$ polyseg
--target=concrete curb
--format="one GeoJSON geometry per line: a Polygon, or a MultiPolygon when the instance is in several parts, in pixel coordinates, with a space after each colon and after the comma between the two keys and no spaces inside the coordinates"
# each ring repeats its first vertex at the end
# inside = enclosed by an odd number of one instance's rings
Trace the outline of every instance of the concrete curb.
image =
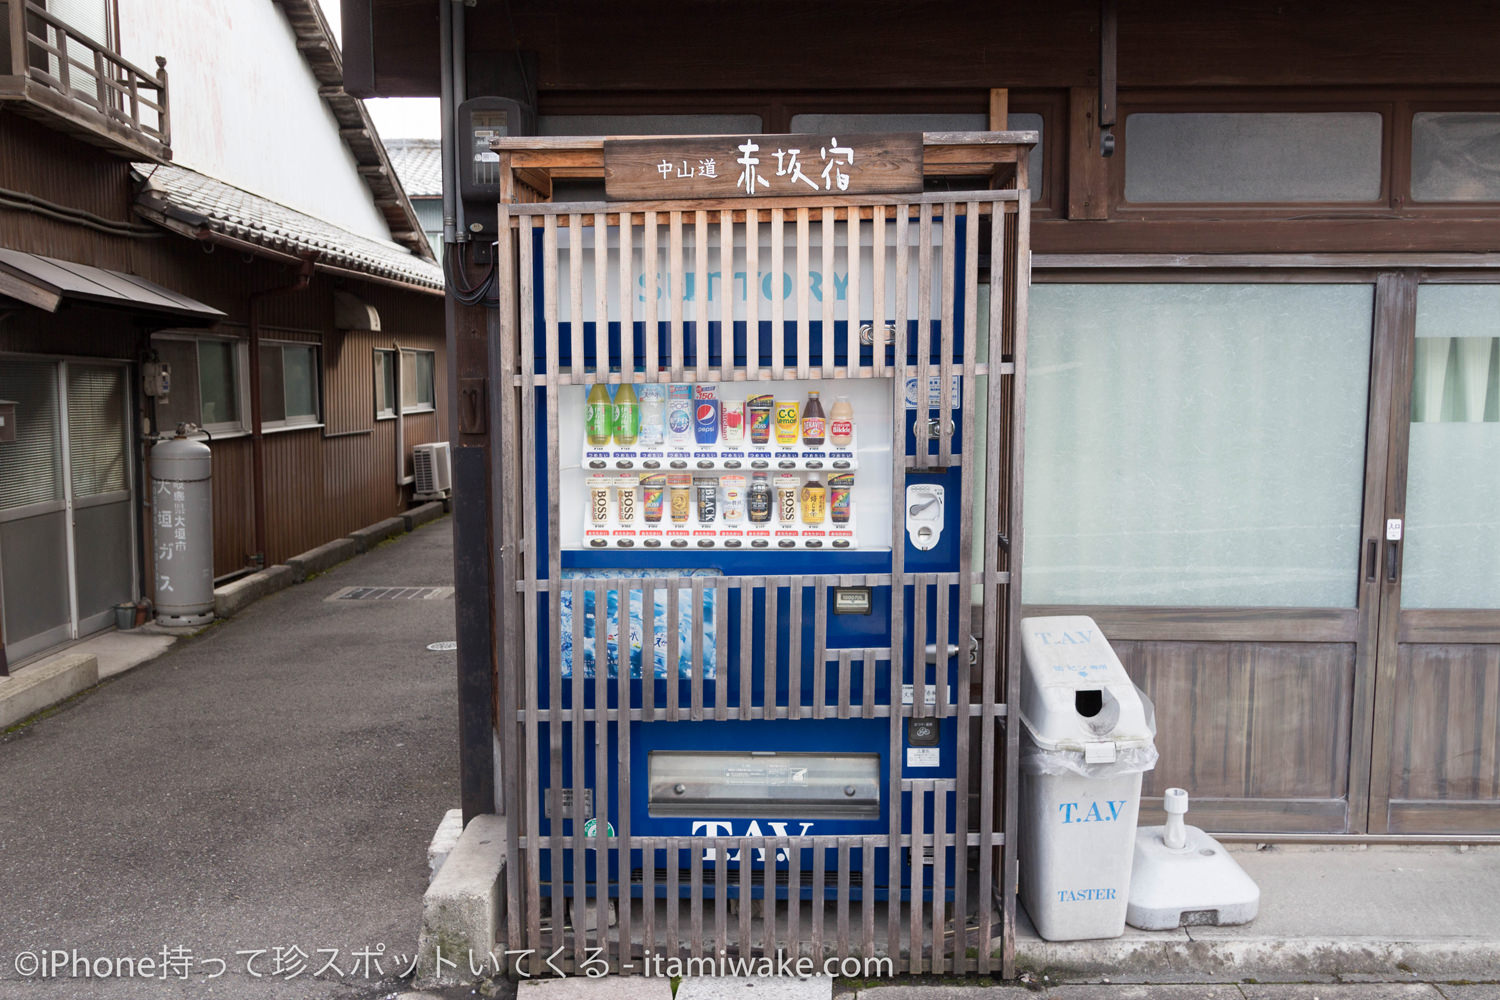
{"type": "Polygon", "coordinates": [[[290,586],[295,582],[293,569],[290,565],[278,564],[230,583],[214,591],[214,609],[216,617],[223,619],[231,617],[258,599],[290,586]]]}
{"type": "Polygon", "coordinates": [[[1500,965],[1500,942],[1479,938],[1437,938],[1398,940],[1375,937],[1330,937],[1326,938],[1218,937],[1194,938],[1179,935],[1159,942],[1125,939],[1110,941],[1048,942],[1037,939],[1017,939],[1016,962],[1018,970],[1048,975],[1052,983],[1095,980],[1102,976],[1115,983],[1181,981],[1186,969],[1197,982],[1232,982],[1249,978],[1267,982],[1333,981],[1350,976],[1376,976],[1386,981],[1409,981],[1438,975],[1445,979],[1492,979],[1500,965]]]}
{"type": "Polygon", "coordinates": [[[502,878],[508,829],[506,818],[487,813],[471,819],[423,897],[423,916],[418,948],[419,961],[414,982],[420,988],[444,984],[469,983],[496,973],[489,956],[495,950],[503,908],[502,878]]]}
{"type": "Polygon", "coordinates": [[[444,515],[445,511],[444,503],[437,501],[433,501],[408,510],[399,515],[404,522],[406,531],[410,532],[418,526],[436,520],[444,515]]]}
{"type": "Polygon", "coordinates": [[[352,532],[347,537],[353,540],[356,544],[358,552],[362,554],[372,549],[382,541],[408,531],[404,517],[397,516],[386,519],[352,532]]]}
{"type": "Polygon", "coordinates": [[[17,670],[11,677],[0,678],[0,730],[5,728],[98,683],[98,659],[92,654],[62,653],[17,670]]]}
{"type": "Polygon", "coordinates": [[[325,571],[361,553],[354,539],[347,537],[331,541],[288,559],[286,564],[293,569],[294,583],[302,583],[311,575],[325,571]]]}

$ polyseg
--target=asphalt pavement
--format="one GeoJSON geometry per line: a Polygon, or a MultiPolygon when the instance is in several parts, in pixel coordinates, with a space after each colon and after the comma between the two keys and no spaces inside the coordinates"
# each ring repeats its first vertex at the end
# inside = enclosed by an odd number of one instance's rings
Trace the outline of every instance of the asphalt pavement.
{"type": "Polygon", "coordinates": [[[455,655],[425,647],[455,637],[452,596],[435,599],[329,600],[348,587],[451,587],[452,521],[445,518],[275,595],[138,668],[109,680],[0,741],[0,998],[220,997],[289,1000],[390,996],[415,954],[429,840],[445,811],[458,805],[455,655]]]}

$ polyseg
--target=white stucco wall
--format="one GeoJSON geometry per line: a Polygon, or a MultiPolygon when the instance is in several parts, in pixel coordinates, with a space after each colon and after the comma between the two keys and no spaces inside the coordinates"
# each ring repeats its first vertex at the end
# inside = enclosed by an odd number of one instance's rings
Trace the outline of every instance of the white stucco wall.
{"type": "Polygon", "coordinates": [[[318,84],[297,50],[295,35],[279,8],[269,0],[120,0],[120,48],[125,57],[145,68],[154,69],[156,55],[166,56],[169,79],[173,161],[366,236],[388,240],[391,236],[338,132],[338,124],[318,94],[318,84]]]}

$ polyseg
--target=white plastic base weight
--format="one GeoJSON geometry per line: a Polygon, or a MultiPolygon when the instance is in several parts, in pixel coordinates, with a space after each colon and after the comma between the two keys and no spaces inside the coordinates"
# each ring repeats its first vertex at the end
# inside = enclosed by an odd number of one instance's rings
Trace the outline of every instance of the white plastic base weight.
{"type": "Polygon", "coordinates": [[[1130,926],[1145,930],[1169,930],[1182,926],[1243,924],[1252,921],[1258,912],[1259,888],[1218,842],[1195,826],[1184,826],[1185,843],[1177,849],[1167,846],[1165,825],[1137,829],[1126,921],[1130,926]]]}

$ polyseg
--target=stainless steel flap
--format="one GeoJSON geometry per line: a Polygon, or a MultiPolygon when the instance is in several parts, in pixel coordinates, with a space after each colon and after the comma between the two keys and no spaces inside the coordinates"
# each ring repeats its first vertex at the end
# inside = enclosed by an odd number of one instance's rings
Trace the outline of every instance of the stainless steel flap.
{"type": "Polygon", "coordinates": [[[663,751],[648,753],[649,815],[657,817],[714,817],[875,819],[880,816],[880,763],[879,754],[663,751]]]}

